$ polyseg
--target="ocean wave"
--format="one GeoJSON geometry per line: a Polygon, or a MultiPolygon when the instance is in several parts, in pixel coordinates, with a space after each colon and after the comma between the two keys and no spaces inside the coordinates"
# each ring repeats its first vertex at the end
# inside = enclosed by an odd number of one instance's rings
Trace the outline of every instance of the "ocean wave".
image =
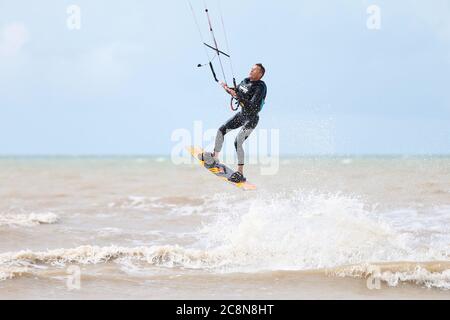
{"type": "Polygon", "coordinates": [[[108,205],[110,208],[133,209],[141,210],[160,209],[174,209],[192,206],[199,206],[204,205],[205,199],[197,197],[176,196],[166,197],[158,197],[136,196],[129,196],[123,199],[119,199],[118,201],[109,203],[108,205]]]}
{"type": "Polygon", "coordinates": [[[422,216],[412,219],[414,225],[408,225],[408,216],[402,215],[387,216],[384,212],[378,212],[376,204],[368,206],[360,197],[341,194],[328,194],[317,192],[304,192],[298,190],[274,195],[262,195],[256,199],[234,202],[232,206],[224,207],[221,213],[213,221],[206,223],[201,232],[206,246],[227,248],[244,265],[270,269],[316,269],[364,263],[370,261],[387,262],[392,261],[427,261],[448,260],[450,256],[450,237],[446,234],[429,232],[428,226],[442,226],[439,231],[449,230],[444,223],[449,217],[448,211],[438,215],[422,216]],[[417,222],[422,225],[422,230],[416,227],[417,222]]]}
{"type": "MultiPolygon", "coordinates": [[[[208,211],[210,203],[214,204],[214,210],[209,214],[196,234],[198,241],[193,248],[174,245],[127,247],[111,246],[107,247],[83,246],[71,249],[58,249],[39,252],[27,251],[13,252],[0,254],[0,268],[4,275],[14,274],[14,268],[27,268],[32,272],[42,266],[63,267],[68,264],[95,264],[113,262],[124,265],[143,267],[191,268],[211,271],[215,273],[288,271],[301,272],[309,270],[325,270],[336,275],[364,277],[372,265],[383,266],[379,278],[390,285],[407,282],[445,289],[449,288],[450,252],[448,230],[443,222],[448,221],[449,211],[445,208],[436,208],[434,215],[423,215],[413,211],[397,210],[390,213],[376,211],[376,205],[368,205],[355,196],[296,190],[274,194],[259,193],[255,196],[237,198],[220,196],[206,198],[199,202],[202,212],[208,211]],[[405,264],[394,261],[410,261],[411,268],[407,269],[405,264]],[[431,264],[440,262],[443,267],[439,269],[431,264]],[[357,266],[352,269],[344,266],[357,266]]],[[[186,199],[182,197],[152,199],[146,198],[131,199],[131,207],[146,205],[148,200],[184,204],[186,199]]],[[[105,229],[106,234],[120,230],[105,229]]]]}
{"type": "Polygon", "coordinates": [[[96,232],[97,232],[96,236],[102,238],[113,237],[121,235],[124,233],[122,229],[118,228],[111,227],[107,227],[105,228],[97,229],[96,232]]]}
{"type": "Polygon", "coordinates": [[[27,267],[17,267],[12,266],[8,267],[0,267],[0,281],[2,281],[15,278],[19,276],[23,276],[24,275],[29,274],[29,268],[27,267]]]}
{"type": "Polygon", "coordinates": [[[429,288],[434,288],[450,290],[450,261],[434,261],[430,262],[401,262],[379,263],[367,263],[359,265],[341,267],[325,270],[325,272],[328,276],[351,277],[355,277],[367,279],[367,283],[379,280],[384,282],[389,286],[393,287],[397,286],[401,283],[412,283],[429,288]]]}
{"type": "MultiPolygon", "coordinates": [[[[132,248],[113,246],[104,247],[92,246],[81,246],[73,249],[58,249],[39,252],[28,251],[13,252],[0,254],[0,280],[5,280],[27,275],[51,275],[55,273],[55,269],[49,270],[52,266],[58,270],[72,264],[97,264],[115,262],[121,266],[121,270],[125,270],[129,273],[137,275],[146,274],[145,268],[149,266],[172,268],[207,269],[221,272],[242,272],[243,270],[230,269],[226,268],[233,264],[233,258],[222,252],[193,249],[188,249],[178,246],[166,246],[136,247],[132,248]],[[140,261],[143,265],[135,264],[140,261]]],[[[366,263],[354,265],[340,266],[333,268],[301,270],[284,270],[279,272],[304,272],[335,277],[347,277],[360,278],[369,280],[378,279],[393,287],[397,286],[401,283],[411,283],[430,288],[436,288],[446,290],[450,289],[450,261],[432,261],[428,262],[414,262],[366,263]]],[[[275,270],[262,270],[258,271],[271,273],[275,270]]]]}
{"type": "Polygon", "coordinates": [[[58,215],[53,213],[49,212],[47,213],[41,213],[19,214],[0,214],[0,226],[33,226],[43,224],[51,224],[56,223],[59,219],[58,215]]]}
{"type": "Polygon", "coordinates": [[[224,261],[219,255],[202,250],[192,249],[186,249],[177,245],[142,247],[134,247],[134,248],[114,246],[103,247],[86,245],[70,249],[58,249],[36,252],[29,250],[25,250],[17,252],[9,252],[0,254],[0,279],[4,280],[15,276],[25,272],[31,273],[35,270],[39,270],[44,266],[63,267],[69,264],[96,264],[109,262],[113,262],[139,261],[151,266],[174,268],[178,267],[198,269],[203,269],[219,267],[224,261]]]}

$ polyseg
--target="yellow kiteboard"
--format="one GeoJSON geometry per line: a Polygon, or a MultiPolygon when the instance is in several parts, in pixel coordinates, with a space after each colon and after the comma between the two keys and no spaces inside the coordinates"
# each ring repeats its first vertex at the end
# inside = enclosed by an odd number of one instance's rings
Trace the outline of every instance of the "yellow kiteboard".
{"type": "Polygon", "coordinates": [[[228,180],[228,179],[234,172],[233,170],[226,166],[222,164],[218,164],[217,167],[209,168],[206,167],[204,162],[201,157],[201,155],[204,151],[201,147],[191,146],[186,148],[189,152],[200,164],[202,166],[215,175],[220,178],[246,191],[249,190],[256,190],[256,186],[252,184],[247,181],[245,182],[235,183],[228,180]]]}

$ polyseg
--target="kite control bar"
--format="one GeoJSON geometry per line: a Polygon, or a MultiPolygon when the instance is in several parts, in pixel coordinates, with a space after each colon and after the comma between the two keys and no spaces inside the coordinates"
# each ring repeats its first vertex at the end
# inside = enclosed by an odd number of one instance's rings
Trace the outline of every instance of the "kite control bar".
{"type": "MultiPolygon", "coordinates": [[[[227,83],[227,81],[224,69],[221,58],[221,55],[227,57],[229,60],[232,76],[233,74],[233,81],[234,89],[237,90],[237,86],[235,78],[232,64],[232,60],[230,55],[220,50],[219,49],[212,25],[211,20],[208,9],[205,4],[205,11],[211,36],[212,37],[213,45],[210,45],[203,41],[203,36],[195,14],[194,10],[190,1],[188,0],[193,16],[195,22],[201,38],[202,42],[205,47],[205,53],[208,58],[209,62],[204,64],[198,64],[198,67],[202,67],[208,64],[209,66],[215,82],[219,82],[212,62],[216,58],[218,58],[224,82],[227,83]],[[207,49],[206,48],[212,49],[215,53],[212,59],[211,59],[207,49]]],[[[232,97],[231,99],[230,106],[233,111],[236,111],[240,105],[239,99],[232,97]]],[[[219,9],[221,17],[222,25],[225,37],[227,50],[229,53],[228,41],[223,18],[219,2],[219,9]]]]}

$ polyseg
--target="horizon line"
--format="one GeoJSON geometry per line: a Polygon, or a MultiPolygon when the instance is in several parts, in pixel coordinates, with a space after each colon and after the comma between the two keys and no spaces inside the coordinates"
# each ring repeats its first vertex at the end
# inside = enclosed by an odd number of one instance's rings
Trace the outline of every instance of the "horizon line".
{"type": "MultiPolygon", "coordinates": [[[[171,154],[156,153],[152,154],[141,154],[137,153],[123,154],[118,153],[92,154],[88,153],[76,154],[54,153],[56,154],[47,153],[49,154],[0,154],[0,158],[77,158],[126,158],[145,157],[150,158],[159,157],[170,158],[171,154]]],[[[285,153],[283,154],[279,154],[280,157],[384,157],[424,157],[422,156],[431,157],[450,157],[450,153],[285,153]]],[[[255,156],[255,154],[249,154],[249,156],[255,156]]]]}

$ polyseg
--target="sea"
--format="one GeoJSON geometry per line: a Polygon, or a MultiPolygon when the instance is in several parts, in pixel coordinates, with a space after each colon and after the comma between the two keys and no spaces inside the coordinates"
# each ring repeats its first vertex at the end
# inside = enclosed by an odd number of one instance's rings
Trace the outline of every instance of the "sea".
{"type": "Polygon", "coordinates": [[[450,156],[427,155],[419,156],[280,156],[277,172],[263,173],[259,164],[249,164],[245,169],[246,178],[258,187],[255,191],[244,191],[210,173],[195,162],[177,164],[168,156],[4,156],[0,158],[0,299],[450,299],[450,156]]]}

